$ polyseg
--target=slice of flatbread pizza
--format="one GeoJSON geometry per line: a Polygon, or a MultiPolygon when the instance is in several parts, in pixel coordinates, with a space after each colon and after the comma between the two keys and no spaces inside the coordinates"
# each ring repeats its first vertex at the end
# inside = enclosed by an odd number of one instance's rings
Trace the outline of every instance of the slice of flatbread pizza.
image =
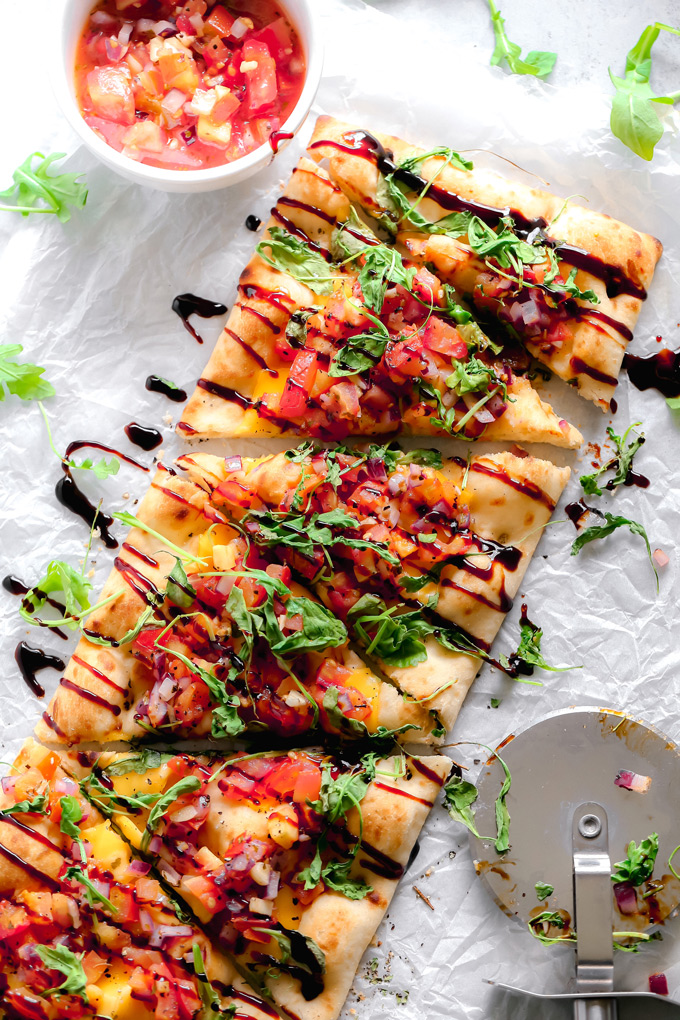
{"type": "Polygon", "coordinates": [[[217,945],[231,953],[254,987],[267,986],[276,1006],[300,1020],[334,1020],[342,1007],[360,960],[388,906],[425,819],[449,773],[452,761],[444,756],[379,758],[372,752],[351,764],[322,752],[298,751],[208,757],[183,754],[149,761],[147,752],[102,754],[89,774],[83,775],[82,789],[195,913],[217,945]]]}
{"type": "Polygon", "coordinates": [[[186,436],[243,436],[308,435],[326,439],[381,433],[437,434],[520,442],[543,442],[574,448],[582,442],[581,434],[542,401],[526,376],[518,373],[514,352],[499,346],[479,328],[452,290],[425,267],[403,256],[393,245],[385,244],[358,218],[344,194],[312,160],[302,159],[273,211],[265,237],[240,278],[239,297],[177,429],[186,436]]]}
{"type": "Polygon", "coordinates": [[[365,453],[344,447],[324,449],[307,444],[299,449],[252,460],[193,453],[180,457],[177,464],[208,491],[214,508],[235,518],[257,548],[271,552],[307,584],[344,623],[362,652],[412,697],[436,710],[445,728],[451,727],[482,661],[492,661],[489,651],[523,578],[532,555],[571,472],[534,457],[504,453],[443,461],[437,451],[416,451],[406,454],[392,446],[373,446],[365,453]]]}
{"type": "Polygon", "coordinates": [[[0,927],[3,935],[0,956],[1,1015],[30,1020],[81,1020],[103,1016],[116,1020],[203,1020],[212,1017],[270,1020],[278,1015],[271,1005],[254,995],[225,956],[216,949],[201,929],[179,911],[150,868],[86,798],[69,772],[69,762],[29,739],[21,751],[0,791],[0,927]],[[210,1002],[216,1012],[206,1011],[210,1002]]]}
{"type": "Polygon", "coordinates": [[[661,242],[622,223],[545,192],[475,168],[451,149],[439,148],[426,152],[397,138],[379,133],[374,135],[324,115],[317,122],[308,153],[317,160],[328,160],[330,177],[354,201],[381,224],[417,264],[431,266],[439,277],[471,301],[477,311],[494,317],[525,344],[530,352],[561,378],[575,384],[581,394],[607,410],[616,385],[624,353],[662,250],[661,242]]]}
{"type": "Polygon", "coordinates": [[[405,703],[396,687],[378,678],[349,647],[346,625],[291,577],[290,568],[250,542],[248,535],[227,522],[227,517],[211,500],[205,487],[160,466],[117,557],[96,610],[84,621],[84,634],[35,733],[44,741],[70,743],[140,738],[229,737],[264,729],[280,737],[298,737],[320,729],[332,734],[358,736],[395,731],[408,738],[425,736],[437,724],[428,707],[405,703]]]}

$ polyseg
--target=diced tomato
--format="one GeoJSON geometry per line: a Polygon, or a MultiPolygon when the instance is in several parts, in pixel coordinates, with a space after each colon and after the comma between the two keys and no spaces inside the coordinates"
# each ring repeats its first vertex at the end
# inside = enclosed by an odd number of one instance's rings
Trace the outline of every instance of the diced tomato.
{"type": "Polygon", "coordinates": [[[206,19],[205,24],[215,31],[220,37],[225,38],[229,36],[233,25],[236,18],[225,9],[221,4],[217,4],[212,10],[208,18],[206,19]]]}
{"type": "Polygon", "coordinates": [[[384,356],[384,364],[390,373],[395,372],[405,376],[417,377],[421,375],[422,369],[422,341],[416,336],[411,339],[390,343],[384,356]]]}
{"type": "Polygon", "coordinates": [[[448,357],[457,359],[466,358],[468,352],[467,345],[456,329],[436,316],[432,316],[427,323],[422,333],[424,347],[437,352],[448,357]]]}
{"type": "Polygon", "coordinates": [[[262,509],[264,505],[255,491],[248,486],[239,481],[229,478],[219,484],[214,491],[213,497],[218,497],[218,505],[221,497],[224,502],[245,509],[262,509]]]}
{"type": "Polygon", "coordinates": [[[415,275],[412,286],[413,292],[423,299],[428,305],[435,304],[439,304],[441,288],[441,283],[437,277],[424,267],[420,267],[415,275]]]}
{"type": "Polygon", "coordinates": [[[51,752],[46,752],[43,758],[35,765],[44,778],[49,781],[53,778],[59,764],[59,760],[58,756],[51,752]]]}
{"type": "Polygon", "coordinates": [[[250,112],[256,114],[273,105],[277,95],[277,86],[276,63],[272,57],[266,44],[257,41],[247,40],[242,51],[243,60],[247,68],[245,72],[248,85],[248,101],[250,112]],[[252,68],[247,66],[252,63],[257,65],[252,68]]]}
{"type": "Polygon", "coordinates": [[[203,50],[203,55],[207,63],[213,70],[223,68],[229,60],[231,55],[231,51],[225,44],[219,36],[213,36],[203,50]]]}
{"type": "Polygon", "coordinates": [[[282,63],[291,55],[293,46],[289,27],[285,19],[280,17],[264,28],[252,34],[249,38],[254,41],[264,42],[272,56],[277,62],[282,63]]]}
{"type": "Polygon", "coordinates": [[[240,102],[235,93],[230,91],[219,99],[213,108],[211,114],[212,119],[217,123],[224,123],[232,117],[240,107],[240,102]]]}
{"type": "Polygon", "coordinates": [[[315,351],[304,349],[298,351],[292,364],[279,405],[280,414],[285,416],[298,417],[304,415],[310,391],[318,370],[318,359],[315,351]]]}
{"type": "Polygon", "coordinates": [[[556,347],[561,347],[564,342],[572,338],[572,334],[566,322],[560,321],[551,326],[546,333],[546,343],[556,347]]]}
{"type": "Polygon", "coordinates": [[[139,916],[139,910],[133,890],[114,883],[110,888],[109,898],[116,908],[115,918],[118,923],[124,923],[138,920],[139,916]]]}
{"type": "Polygon", "coordinates": [[[266,787],[269,792],[281,798],[303,804],[309,799],[316,800],[319,796],[321,781],[321,772],[318,765],[305,757],[296,755],[285,759],[264,781],[266,787]]]}
{"type": "Polygon", "coordinates": [[[384,505],[386,498],[385,491],[387,483],[381,483],[370,480],[359,485],[354,491],[347,501],[349,505],[355,507],[363,512],[372,513],[384,505]]]}
{"type": "Polygon", "coordinates": [[[192,577],[192,584],[196,593],[196,597],[198,602],[220,612],[222,611],[226,603],[227,597],[227,593],[222,590],[228,580],[217,577],[192,577]],[[220,584],[220,591],[217,590],[217,584],[220,584]],[[219,582],[224,581],[224,584],[219,582]]]}
{"type": "Polygon", "coordinates": [[[209,708],[211,701],[211,696],[208,687],[202,680],[198,679],[182,691],[173,702],[173,707],[177,721],[181,725],[190,725],[202,717],[209,708]]]}
{"type": "Polygon", "coordinates": [[[103,118],[122,124],[135,124],[135,106],[130,73],[126,67],[110,66],[96,67],[88,73],[86,81],[87,89],[95,113],[103,118]]]}
{"type": "Polygon", "coordinates": [[[177,777],[183,778],[192,773],[192,761],[184,755],[175,755],[167,764],[169,770],[173,772],[177,777]]]}
{"type": "Polygon", "coordinates": [[[266,568],[266,573],[270,576],[281,581],[284,585],[289,586],[291,582],[291,571],[289,567],[285,565],[273,564],[269,564],[266,568]]]}
{"type": "Polygon", "coordinates": [[[265,588],[250,576],[244,576],[238,578],[236,583],[243,593],[245,604],[250,609],[258,606],[267,600],[267,594],[265,588]]]}

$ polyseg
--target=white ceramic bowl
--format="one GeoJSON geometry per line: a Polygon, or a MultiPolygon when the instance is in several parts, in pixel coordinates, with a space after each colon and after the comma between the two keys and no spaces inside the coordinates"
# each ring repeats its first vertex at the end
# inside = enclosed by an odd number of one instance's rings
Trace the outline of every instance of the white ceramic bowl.
{"type": "MultiPolygon", "coordinates": [[[[75,94],[74,71],[76,46],[89,14],[97,0],[57,0],[55,7],[57,22],[56,29],[59,41],[58,62],[53,75],[53,84],[58,101],[65,115],[86,146],[103,163],[124,177],[141,184],[169,192],[200,192],[220,189],[244,180],[270,163],[274,157],[271,145],[267,142],[246,155],[226,164],[201,170],[174,170],[155,167],[140,163],[118,152],[97,135],[85,122],[80,112],[75,94]]],[[[315,0],[285,0],[284,7],[301,40],[306,62],[306,78],[299,100],[280,130],[284,132],[297,133],[307,117],[319,85],[323,62],[323,48],[315,10],[315,0]]]]}

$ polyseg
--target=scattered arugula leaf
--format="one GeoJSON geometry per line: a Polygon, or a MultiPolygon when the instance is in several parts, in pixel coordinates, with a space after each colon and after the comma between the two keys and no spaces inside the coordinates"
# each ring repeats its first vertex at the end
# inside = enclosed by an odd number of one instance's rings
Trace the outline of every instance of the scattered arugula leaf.
{"type": "Polygon", "coordinates": [[[59,594],[64,598],[64,618],[54,621],[43,621],[48,625],[65,626],[72,630],[77,629],[79,618],[92,608],[89,599],[89,594],[93,586],[81,571],[60,560],[54,560],[49,563],[45,574],[29,591],[21,602],[20,614],[27,622],[36,624],[35,615],[46,605],[48,596],[59,594]]]}
{"type": "Polygon", "coordinates": [[[552,895],[554,891],[554,886],[548,883],[542,882],[537,882],[535,885],[536,894],[539,901],[543,901],[552,895]]]}
{"type": "Polygon", "coordinates": [[[528,921],[528,929],[533,936],[544,945],[550,946],[564,942],[576,942],[576,932],[570,931],[558,936],[549,936],[550,926],[562,930],[567,926],[565,920],[558,911],[544,910],[528,921]]]}
{"type": "Polygon", "coordinates": [[[332,292],[335,279],[325,258],[313,250],[301,240],[280,227],[271,227],[269,231],[270,236],[256,246],[257,253],[266,263],[281,272],[287,273],[319,294],[326,295],[332,292]]]}
{"type": "Polygon", "coordinates": [[[627,526],[632,533],[641,536],[645,543],[649,559],[655,574],[658,591],[659,581],[658,574],[654,565],[650,544],[646,531],[642,524],[620,516],[616,516],[606,511],[604,515],[606,523],[595,525],[585,528],[578,534],[571,547],[571,555],[577,555],[584,546],[592,541],[602,539],[606,537],[622,526],[627,526]]]}
{"type": "Polygon", "coordinates": [[[445,800],[445,805],[449,814],[454,820],[463,823],[476,837],[480,836],[475,824],[474,816],[471,805],[478,799],[478,791],[475,785],[454,774],[447,782],[443,788],[445,800]]]}
{"type": "Polygon", "coordinates": [[[1,810],[0,815],[6,815],[28,813],[46,814],[48,797],[45,793],[34,797],[30,800],[26,799],[1,810]]]}
{"type": "Polygon", "coordinates": [[[142,775],[150,770],[158,768],[174,756],[151,748],[142,748],[130,756],[112,763],[102,770],[107,776],[117,777],[133,773],[142,775]]]}
{"type": "MultiPolygon", "coordinates": [[[[239,715],[240,700],[237,694],[227,694],[226,684],[237,677],[240,671],[235,667],[231,666],[226,680],[220,680],[213,673],[194,661],[178,650],[160,643],[161,634],[157,636],[156,645],[167,653],[177,658],[194,674],[198,676],[207,686],[214,703],[212,707],[212,713],[211,734],[216,739],[238,736],[245,728],[245,724],[239,715]]],[[[231,593],[239,589],[234,588],[231,593]]]]}
{"type": "Polygon", "coordinates": [[[203,1007],[195,1020],[234,1020],[236,1009],[235,1004],[230,1004],[226,1009],[222,1009],[218,993],[208,978],[203,957],[199,946],[194,942],[192,949],[194,970],[197,980],[200,997],[203,1007]]]}
{"type": "Polygon", "coordinates": [[[626,859],[615,864],[611,877],[612,881],[616,883],[625,882],[638,887],[651,877],[659,847],[657,833],[653,833],[637,845],[632,841],[628,844],[626,859]]]}
{"type": "Polygon", "coordinates": [[[347,338],[344,345],[335,353],[328,370],[328,374],[332,377],[342,377],[363,372],[375,367],[383,356],[390,340],[390,335],[386,327],[381,330],[377,329],[357,334],[347,338]]]}
{"type": "Polygon", "coordinates": [[[496,709],[500,706],[501,702],[501,699],[493,697],[490,700],[490,704],[491,708],[496,709]]]}
{"type": "Polygon", "coordinates": [[[17,396],[23,400],[41,400],[53,396],[56,392],[51,383],[41,377],[45,371],[43,367],[29,363],[18,363],[12,359],[14,355],[22,353],[24,347],[20,344],[0,344],[0,402],[5,400],[6,393],[17,396]]]}
{"type": "Polygon", "coordinates": [[[323,866],[322,854],[326,847],[326,840],[323,836],[318,842],[313,860],[308,867],[300,871],[296,877],[296,881],[303,882],[306,890],[314,889],[322,880],[326,886],[352,900],[359,900],[374,890],[364,880],[351,878],[349,874],[353,861],[354,855],[342,860],[333,859],[323,866]]]}
{"type": "MultiPolygon", "coordinates": [[[[479,838],[492,838],[481,836],[477,831],[471,806],[476,801],[478,793],[477,788],[472,784],[453,774],[444,788],[445,804],[452,818],[463,823],[479,838]]],[[[498,753],[487,745],[474,741],[460,741],[461,744],[473,744],[485,748],[501,765],[505,776],[495,803],[496,836],[494,837],[494,846],[498,854],[503,854],[510,848],[509,837],[510,816],[506,801],[511,785],[511,775],[508,766],[498,753]]]]}
{"type": "Polygon", "coordinates": [[[196,598],[196,591],[190,583],[185,569],[180,558],[175,556],[175,564],[167,578],[167,583],[165,592],[165,596],[175,605],[183,609],[190,609],[196,598]]]}
{"type": "Polygon", "coordinates": [[[56,987],[43,990],[40,994],[44,997],[48,998],[52,996],[77,996],[89,1005],[89,1001],[86,991],[87,982],[82,963],[84,954],[77,955],[60,943],[52,947],[36,945],[35,950],[43,963],[48,969],[58,971],[65,976],[64,982],[56,987]]]}
{"type": "Polygon", "coordinates": [[[610,491],[625,483],[632,469],[633,459],[636,453],[645,442],[644,434],[637,435],[630,443],[626,442],[631,430],[640,426],[642,422],[635,422],[629,426],[621,437],[614,432],[612,425],[607,427],[607,433],[615,445],[615,456],[598,468],[593,473],[580,476],[580,484],[587,495],[601,496],[603,492],[596,480],[609,471],[615,471],[614,477],[606,483],[605,488],[610,491]]]}
{"type": "Polygon", "coordinates": [[[543,630],[531,621],[527,615],[527,606],[525,602],[522,606],[520,625],[520,641],[517,651],[508,658],[500,656],[500,660],[510,673],[519,673],[525,676],[532,676],[535,667],[548,671],[560,672],[583,667],[550,666],[546,661],[541,652],[541,642],[543,635],[543,630]]]}
{"type": "Polygon", "coordinates": [[[116,457],[112,457],[108,462],[104,456],[95,462],[90,458],[86,458],[79,464],[74,460],[59,453],[54,443],[48,416],[43,404],[39,402],[39,407],[46,426],[50,447],[65,468],[73,470],[91,470],[99,480],[104,480],[112,475],[116,475],[120,468],[120,462],[116,457]]]}
{"type": "Polygon", "coordinates": [[[648,161],[652,159],[655,146],[663,134],[663,127],[653,103],[672,105],[680,98],[680,91],[664,96],[656,96],[649,85],[652,63],[652,48],[661,30],[680,36],[680,30],[656,21],[644,29],[637,42],[626,56],[625,73],[623,79],[617,76],[609,69],[610,78],[616,89],[612,102],[610,122],[612,133],[637,155],[648,161]]]}
{"type": "MultiPolygon", "coordinates": [[[[86,639],[91,643],[107,647],[121,647],[132,642],[142,630],[149,620],[155,616],[156,608],[154,605],[149,605],[139,617],[135,625],[122,636],[118,639],[112,639],[104,635],[99,635],[94,633],[89,629],[85,635],[86,639]]],[[[118,597],[120,592],[104,601],[104,604],[118,597]]],[[[83,621],[81,620],[81,630],[83,627],[83,621]]]]}
{"type": "Polygon", "coordinates": [[[70,208],[82,209],[85,205],[88,193],[87,186],[79,179],[83,173],[48,174],[48,170],[53,163],[66,157],[66,153],[56,153],[46,156],[40,152],[34,152],[13,172],[13,185],[0,193],[0,199],[13,199],[12,204],[0,204],[0,211],[16,211],[27,217],[30,213],[55,214],[62,223],[67,222],[71,216],[70,208]],[[34,166],[33,162],[37,157],[41,162],[34,166]],[[45,205],[35,205],[42,201],[45,205]]]}
{"type": "Polygon", "coordinates": [[[146,849],[153,833],[157,827],[169,806],[179,797],[184,794],[197,791],[202,786],[199,778],[195,776],[185,776],[174,784],[157,799],[150,812],[147,820],[141,843],[142,850],[146,849]]]}
{"type": "Polygon", "coordinates": [[[66,795],[61,797],[59,802],[61,807],[60,826],[60,831],[71,838],[78,846],[82,862],[85,863],[87,857],[81,832],[77,823],[83,819],[82,810],[78,801],[73,795],[66,795]]]}
{"type": "Polygon", "coordinates": [[[100,891],[86,872],[79,866],[72,866],[67,868],[64,876],[67,880],[77,882],[81,884],[85,887],[85,895],[90,905],[93,906],[100,903],[106,909],[112,913],[117,913],[117,909],[113,903],[105,896],[100,891]]]}
{"type": "Polygon", "coordinates": [[[114,512],[112,516],[128,527],[134,527],[146,532],[156,538],[166,547],[174,552],[182,561],[187,560],[205,566],[205,561],[199,557],[193,555],[171,542],[168,538],[152,528],[144,522],[134,515],[126,511],[114,512]]]}
{"type": "Polygon", "coordinates": [[[548,76],[552,71],[557,58],[557,53],[546,51],[530,51],[523,60],[521,56],[521,47],[509,40],[505,28],[505,22],[493,0],[488,0],[496,43],[490,62],[491,65],[498,65],[504,60],[512,73],[519,75],[529,75],[543,78],[548,76]]]}

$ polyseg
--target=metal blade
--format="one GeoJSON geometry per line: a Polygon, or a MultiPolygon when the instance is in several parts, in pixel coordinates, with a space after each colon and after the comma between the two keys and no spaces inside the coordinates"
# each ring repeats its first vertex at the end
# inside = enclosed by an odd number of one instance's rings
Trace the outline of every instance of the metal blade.
{"type": "MultiPolygon", "coordinates": [[[[506,800],[510,814],[510,851],[497,855],[492,839],[469,837],[476,868],[505,912],[525,923],[544,910],[559,911],[568,927],[574,912],[572,844],[572,822],[575,809],[586,802],[602,805],[608,818],[609,853],[613,864],[625,857],[629,841],[639,842],[655,831],[659,837],[659,851],[652,878],[637,889],[638,914],[624,916],[619,912],[612,890],[612,931],[643,931],[665,920],[680,904],[680,884],[668,867],[669,856],[680,841],[680,751],[670,740],[648,725],[611,710],[586,707],[553,714],[505,742],[499,752],[511,771],[512,783],[506,800]],[[648,793],[636,793],[614,785],[620,769],[652,778],[648,793]],[[538,881],[554,885],[554,893],[542,903],[538,900],[535,885],[538,881]]],[[[483,767],[477,784],[476,825],[483,837],[496,835],[495,802],[503,780],[503,771],[496,758],[483,767]]]]}

